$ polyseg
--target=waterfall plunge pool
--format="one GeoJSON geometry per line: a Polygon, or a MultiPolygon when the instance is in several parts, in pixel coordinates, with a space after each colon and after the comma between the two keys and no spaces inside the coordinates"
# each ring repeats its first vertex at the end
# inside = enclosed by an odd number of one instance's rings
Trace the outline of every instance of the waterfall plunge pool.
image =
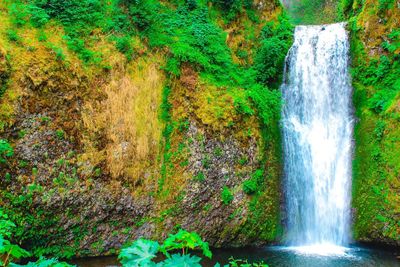
{"type": "MultiPolygon", "coordinates": [[[[374,247],[352,246],[345,248],[341,248],[343,253],[329,253],[329,255],[321,255],[313,253],[303,247],[266,246],[268,247],[225,249],[213,249],[213,260],[203,259],[201,264],[205,267],[213,267],[217,261],[222,265],[228,263],[231,255],[238,259],[248,259],[249,263],[263,261],[271,267],[363,267],[396,267],[400,266],[400,252],[396,252],[392,250],[387,250],[374,247]]],[[[88,258],[76,259],[73,263],[81,267],[102,267],[121,266],[118,262],[116,257],[96,257],[88,258]]]]}

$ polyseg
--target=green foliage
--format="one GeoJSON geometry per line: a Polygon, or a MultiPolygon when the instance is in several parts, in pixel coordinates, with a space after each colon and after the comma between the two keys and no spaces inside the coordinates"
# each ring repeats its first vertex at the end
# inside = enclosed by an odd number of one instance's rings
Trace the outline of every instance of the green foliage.
{"type": "Polygon", "coordinates": [[[222,202],[226,205],[228,205],[233,201],[234,197],[232,193],[228,187],[226,186],[224,186],[222,190],[221,195],[222,202]]]}
{"type": "MultiPolygon", "coordinates": [[[[118,257],[123,267],[201,267],[200,262],[202,258],[188,254],[188,250],[198,249],[202,250],[203,255],[211,259],[212,254],[208,247],[208,243],[204,242],[196,232],[188,232],[182,229],[176,234],[170,234],[161,246],[157,242],[144,239],[139,239],[135,241],[129,246],[122,249],[118,257]],[[153,261],[161,251],[166,257],[166,259],[156,262],[153,261]],[[178,250],[182,250],[182,254],[177,253],[170,255],[168,251],[175,251],[178,250]]],[[[230,261],[228,265],[224,265],[224,267],[268,267],[268,265],[262,262],[258,263],[249,263],[245,260],[230,258],[230,261]]],[[[218,263],[215,263],[215,267],[222,266],[218,263]]]]}
{"type": "Polygon", "coordinates": [[[157,1],[151,0],[142,0],[140,1],[132,1],[129,5],[129,14],[133,23],[138,30],[142,32],[148,32],[146,31],[156,23],[158,7],[159,9],[161,4],[157,1]]]}
{"type": "Polygon", "coordinates": [[[267,23],[262,30],[261,35],[261,46],[257,52],[254,61],[254,67],[257,72],[257,80],[262,83],[267,84],[271,84],[277,88],[281,82],[284,61],[288,50],[292,43],[292,38],[294,29],[287,16],[284,14],[279,17],[278,23],[267,23]]]}
{"type": "Polygon", "coordinates": [[[167,86],[163,88],[162,97],[162,101],[160,109],[161,109],[160,113],[160,117],[161,121],[165,124],[162,135],[164,139],[164,145],[163,162],[161,167],[160,176],[161,176],[158,182],[158,193],[163,191],[164,182],[168,174],[168,170],[173,167],[170,161],[171,157],[171,151],[170,153],[171,146],[171,142],[170,137],[173,130],[173,126],[170,111],[172,107],[171,103],[169,101],[169,96],[171,92],[171,88],[167,86]]]}
{"type": "Polygon", "coordinates": [[[189,255],[174,254],[170,256],[172,257],[166,259],[162,264],[156,266],[169,267],[201,267],[200,263],[201,259],[200,257],[189,255]]]}
{"type": "Polygon", "coordinates": [[[46,10],[42,8],[35,5],[30,5],[29,7],[29,11],[31,15],[30,20],[33,26],[38,27],[38,28],[43,26],[44,25],[48,22],[50,18],[49,14],[47,14],[46,10]]]}
{"type": "Polygon", "coordinates": [[[169,255],[168,251],[178,250],[182,250],[183,254],[187,253],[190,248],[192,250],[197,249],[201,249],[203,253],[206,257],[211,258],[212,254],[208,247],[208,243],[203,241],[197,233],[193,232],[188,232],[184,230],[180,229],[177,234],[170,234],[161,247],[161,252],[168,256],[169,255]]]}
{"type": "MultiPolygon", "coordinates": [[[[53,52],[55,55],[56,60],[59,61],[64,61],[66,57],[65,56],[63,49],[60,47],[55,46],[51,46],[51,48],[53,52]]],[[[57,137],[59,137],[59,133],[58,132],[57,137]]]]}
{"type": "Polygon", "coordinates": [[[384,133],[385,128],[386,126],[386,122],[382,120],[378,120],[376,123],[375,130],[374,128],[374,133],[376,137],[377,140],[380,141],[382,140],[384,133]]]}
{"type": "Polygon", "coordinates": [[[378,113],[380,113],[386,110],[390,105],[392,100],[395,96],[396,95],[396,91],[388,90],[382,89],[384,90],[377,91],[368,101],[369,108],[373,110],[378,113]]]}
{"type": "Polygon", "coordinates": [[[399,204],[396,198],[397,194],[396,182],[398,178],[400,159],[397,155],[400,137],[400,132],[396,126],[398,122],[399,114],[397,106],[400,89],[400,58],[398,53],[400,46],[399,42],[400,32],[396,27],[388,26],[384,32],[377,35],[381,41],[381,49],[376,56],[369,53],[373,47],[364,47],[364,30],[373,35],[373,31],[362,28],[366,21],[382,20],[385,25],[390,18],[391,13],[386,11],[391,5],[392,1],[376,1],[379,5],[370,5],[366,3],[359,1],[358,5],[354,2],[349,24],[351,32],[352,74],[354,90],[354,103],[358,120],[355,129],[355,158],[353,162],[353,197],[352,206],[355,211],[354,218],[354,235],[356,240],[392,240],[389,242],[399,242],[399,218],[395,211],[399,204]]]}
{"type": "Polygon", "coordinates": [[[384,49],[388,52],[392,54],[395,53],[396,50],[400,49],[400,29],[396,28],[398,29],[395,28],[388,34],[381,46],[384,49]]]}
{"type": "Polygon", "coordinates": [[[154,241],[142,239],[138,239],[131,246],[122,249],[118,257],[122,264],[127,267],[139,267],[156,266],[152,261],[153,257],[154,259],[159,250],[159,244],[154,241]]]}
{"type": "MultiPolygon", "coordinates": [[[[77,53],[80,58],[86,63],[97,63],[101,58],[88,48],[82,37],[87,37],[93,29],[99,27],[106,28],[107,18],[102,14],[107,14],[105,3],[99,0],[39,0],[29,0],[28,3],[20,3],[10,6],[10,12],[13,23],[18,26],[24,25],[28,19],[34,27],[41,27],[47,23],[50,19],[57,19],[64,27],[66,34],[65,38],[69,49],[77,53]]],[[[57,59],[63,59],[59,55],[57,59]]]]}
{"type": "Polygon", "coordinates": [[[9,12],[11,16],[11,20],[12,24],[18,27],[20,27],[26,24],[28,15],[28,11],[26,5],[22,4],[23,3],[15,2],[17,3],[12,3],[9,8],[9,12]]]}
{"type": "Polygon", "coordinates": [[[262,185],[263,181],[263,170],[261,170],[259,169],[254,172],[251,178],[243,182],[242,187],[244,192],[249,195],[253,194],[257,192],[259,187],[262,185]]]}
{"type": "Polygon", "coordinates": [[[128,60],[132,60],[134,51],[132,46],[131,44],[131,40],[129,36],[124,36],[120,37],[116,37],[115,42],[116,40],[116,46],[117,50],[124,54],[128,60]]]}
{"type": "Polygon", "coordinates": [[[285,49],[285,42],[281,42],[277,37],[272,37],[274,38],[269,38],[262,41],[262,45],[255,58],[255,68],[257,69],[258,75],[257,77],[260,82],[267,84],[272,81],[276,80],[278,75],[277,75],[281,68],[282,68],[287,49],[285,49]]]}
{"type": "Polygon", "coordinates": [[[0,262],[1,266],[8,266],[11,261],[17,259],[19,259],[25,257],[29,257],[31,254],[17,245],[13,244],[8,240],[6,240],[1,234],[0,237],[0,254],[4,259],[0,262]]]}
{"type": "Polygon", "coordinates": [[[198,266],[201,267],[200,262],[201,258],[187,254],[188,250],[201,249],[204,256],[211,258],[212,254],[208,247],[208,243],[203,241],[197,233],[193,232],[188,232],[181,229],[175,234],[170,234],[161,246],[157,242],[149,240],[141,239],[136,240],[129,246],[121,250],[121,251],[118,257],[124,267],[149,267],[153,266],[162,267],[194,267],[198,266]],[[156,257],[158,252],[162,252],[167,258],[163,261],[156,263],[152,260],[156,257]],[[170,254],[168,253],[173,250],[182,250],[182,254],[170,254]]]}
{"type": "Polygon", "coordinates": [[[300,1],[289,1],[289,11],[293,20],[295,24],[309,25],[316,24],[326,24],[335,22],[336,16],[335,17],[337,8],[336,4],[340,1],[316,0],[302,0],[300,1]]]}
{"type": "Polygon", "coordinates": [[[54,258],[47,259],[43,257],[40,257],[38,261],[34,262],[29,262],[29,263],[25,265],[21,265],[12,263],[8,266],[10,267],[75,267],[75,265],[71,265],[65,262],[59,262],[58,259],[54,258]]]}
{"type": "Polygon", "coordinates": [[[268,265],[263,262],[255,263],[248,263],[248,261],[246,260],[238,259],[234,259],[232,256],[229,260],[229,266],[232,267],[268,267],[268,265]]]}
{"type": "Polygon", "coordinates": [[[281,102],[281,95],[280,91],[274,90],[276,91],[271,91],[264,87],[260,86],[255,86],[250,89],[248,93],[250,97],[253,101],[258,111],[258,113],[261,123],[266,126],[271,124],[279,118],[281,102]]]}
{"type": "Polygon", "coordinates": [[[243,11],[250,10],[252,7],[252,1],[244,0],[212,0],[211,2],[215,5],[220,9],[221,9],[224,15],[224,19],[228,22],[232,21],[237,15],[243,11]]]}
{"type": "Polygon", "coordinates": [[[1,139],[0,140],[0,164],[3,163],[3,164],[7,162],[7,158],[9,158],[13,156],[14,155],[14,151],[12,147],[8,142],[7,140],[1,139]]]}
{"type": "Polygon", "coordinates": [[[8,39],[12,42],[19,43],[21,43],[22,40],[17,31],[13,29],[10,29],[6,31],[6,35],[8,39]]]}
{"type": "Polygon", "coordinates": [[[387,10],[393,7],[393,6],[395,2],[394,0],[378,0],[378,8],[379,12],[382,12],[387,10]]]}
{"type": "Polygon", "coordinates": [[[250,195],[256,192],[257,190],[257,182],[255,180],[251,179],[244,181],[242,186],[245,193],[250,195]]]}
{"type": "Polygon", "coordinates": [[[60,21],[65,26],[68,33],[73,35],[90,32],[92,28],[99,26],[103,16],[102,13],[102,5],[100,0],[31,0],[32,4],[32,10],[35,11],[40,10],[41,22],[45,16],[47,21],[50,18],[54,18],[60,21]],[[44,15],[45,12],[48,15],[44,15]]]}
{"type": "Polygon", "coordinates": [[[86,49],[85,41],[82,39],[78,37],[64,36],[65,41],[66,40],[68,48],[72,51],[78,54],[79,57],[83,62],[88,63],[97,63],[101,60],[100,55],[99,55],[87,48],[86,49]]]}
{"type": "Polygon", "coordinates": [[[61,140],[65,139],[65,132],[61,129],[57,129],[55,133],[56,133],[57,138],[61,140]]]}
{"type": "Polygon", "coordinates": [[[398,55],[391,57],[383,55],[378,59],[373,59],[368,63],[361,64],[352,69],[352,75],[366,86],[372,86],[377,89],[373,95],[369,98],[368,103],[369,108],[373,110],[377,113],[385,112],[392,102],[397,94],[400,90],[400,63],[398,55]]]}
{"type": "Polygon", "coordinates": [[[200,182],[201,182],[205,181],[205,177],[204,173],[200,171],[195,177],[194,175],[194,180],[200,182]]]}
{"type": "Polygon", "coordinates": [[[0,208],[0,258],[1,256],[0,266],[19,267],[74,267],[64,262],[60,262],[56,259],[48,259],[41,257],[38,261],[34,262],[30,262],[26,265],[21,265],[10,262],[13,260],[22,258],[31,257],[31,253],[30,253],[19,246],[15,244],[12,244],[9,240],[12,236],[16,228],[16,226],[9,218],[2,208],[0,208]]]}

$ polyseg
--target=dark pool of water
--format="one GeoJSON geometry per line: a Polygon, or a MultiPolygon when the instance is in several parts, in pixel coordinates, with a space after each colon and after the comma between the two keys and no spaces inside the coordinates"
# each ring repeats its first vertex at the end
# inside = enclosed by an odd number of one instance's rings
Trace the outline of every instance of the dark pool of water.
{"type": "MultiPolygon", "coordinates": [[[[383,250],[361,247],[351,247],[342,254],[324,255],[317,255],[295,250],[285,247],[266,247],[262,248],[221,249],[213,249],[213,260],[202,259],[202,265],[206,267],[213,267],[216,262],[223,264],[228,263],[230,256],[240,259],[247,259],[251,262],[256,262],[263,261],[271,267],[343,267],[347,266],[354,267],[400,267],[400,251],[388,250],[383,250]]],[[[78,259],[72,262],[81,267],[98,267],[121,266],[115,257],[98,257],[94,258],[78,259]]]]}

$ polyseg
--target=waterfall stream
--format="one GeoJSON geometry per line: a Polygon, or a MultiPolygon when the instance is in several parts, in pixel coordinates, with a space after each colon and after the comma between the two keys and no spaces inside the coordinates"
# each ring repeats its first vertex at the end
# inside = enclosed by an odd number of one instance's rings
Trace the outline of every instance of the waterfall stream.
{"type": "Polygon", "coordinates": [[[352,118],[352,104],[351,100],[352,90],[348,69],[349,63],[349,43],[344,23],[319,26],[296,26],[294,43],[287,56],[284,82],[281,87],[283,97],[282,122],[283,129],[285,188],[285,198],[287,214],[287,244],[293,246],[302,246],[330,250],[334,247],[345,246],[349,243],[351,170],[352,138],[353,123],[352,118]]]}

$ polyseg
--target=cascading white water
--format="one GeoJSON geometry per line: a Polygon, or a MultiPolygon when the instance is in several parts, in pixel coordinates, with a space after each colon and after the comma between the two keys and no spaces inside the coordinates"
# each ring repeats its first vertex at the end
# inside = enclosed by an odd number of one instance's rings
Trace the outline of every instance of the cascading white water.
{"type": "Polygon", "coordinates": [[[282,124],[283,128],[285,188],[287,215],[287,243],[292,246],[313,246],[314,248],[342,246],[347,246],[349,239],[352,136],[353,125],[351,99],[352,91],[348,67],[348,55],[349,45],[344,23],[319,26],[296,26],[294,43],[286,59],[285,77],[281,88],[283,96],[282,124]]]}

